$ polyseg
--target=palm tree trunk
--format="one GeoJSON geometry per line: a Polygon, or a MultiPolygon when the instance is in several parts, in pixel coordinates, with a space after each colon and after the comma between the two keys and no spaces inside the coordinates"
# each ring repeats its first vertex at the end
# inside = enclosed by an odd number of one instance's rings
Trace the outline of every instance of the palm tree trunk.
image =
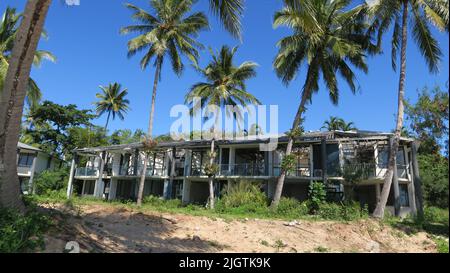
{"type": "Polygon", "coordinates": [[[105,129],[105,133],[106,133],[109,122],[110,117],[111,113],[112,112],[108,112],[107,120],[105,126],[104,131],[105,129]]]}
{"type": "MultiPolygon", "coordinates": [[[[214,209],[215,205],[214,186],[214,176],[210,174],[209,181],[209,205],[210,209],[214,209]]],[[[210,166],[213,166],[215,157],[212,155],[214,155],[215,145],[215,141],[213,137],[211,144],[211,151],[210,162],[210,166]]]]}
{"type": "MultiPolygon", "coordinates": [[[[156,67],[154,82],[152,95],[150,115],[149,121],[148,132],[148,137],[152,139],[153,129],[154,114],[155,108],[155,103],[158,84],[160,76],[162,61],[160,57],[158,57],[156,67]]],[[[143,194],[144,190],[146,174],[146,170],[148,162],[148,154],[146,153],[144,157],[144,162],[142,168],[140,179],[138,194],[137,199],[137,204],[138,206],[142,205],[143,194]]]]}
{"type": "Polygon", "coordinates": [[[0,206],[18,209],[24,212],[24,205],[20,197],[19,180],[17,174],[17,145],[19,138],[20,127],[27,87],[32,64],[36,49],[40,38],[47,13],[51,0],[29,0],[26,5],[22,21],[16,36],[8,70],[4,83],[4,88],[0,98],[0,206]]]}
{"type": "MultiPolygon", "coordinates": [[[[305,111],[305,106],[307,101],[310,97],[312,88],[312,83],[313,79],[312,74],[313,67],[316,65],[316,61],[313,61],[308,68],[308,72],[305,86],[302,93],[302,98],[296,115],[293,123],[292,130],[294,130],[300,126],[302,120],[302,116],[305,111]]],[[[286,170],[282,169],[277,181],[275,192],[272,202],[271,207],[276,208],[281,198],[282,193],[285,179],[286,175],[286,170]]],[[[293,146],[295,140],[293,136],[291,136],[288,142],[286,151],[285,156],[289,156],[291,154],[293,146]]]]}
{"type": "Polygon", "coordinates": [[[386,205],[391,187],[394,174],[394,170],[396,167],[396,160],[403,123],[404,115],[404,94],[406,74],[406,61],[407,39],[407,33],[408,1],[403,0],[402,30],[401,59],[401,66],[399,83],[398,96],[398,109],[395,133],[393,143],[391,147],[389,159],[388,169],[384,179],[384,183],[382,192],[380,198],[380,200],[375,209],[373,213],[373,217],[379,218],[383,219],[386,205]]]}

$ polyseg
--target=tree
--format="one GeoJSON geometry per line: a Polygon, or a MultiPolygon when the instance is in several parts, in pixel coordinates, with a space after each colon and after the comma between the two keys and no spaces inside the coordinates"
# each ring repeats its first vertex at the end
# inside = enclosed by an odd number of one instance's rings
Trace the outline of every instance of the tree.
{"type": "Polygon", "coordinates": [[[324,128],[328,130],[329,131],[334,131],[338,130],[345,131],[349,131],[356,130],[356,127],[355,127],[353,122],[346,123],[344,119],[332,116],[328,120],[324,122],[324,126],[321,128],[324,128]]]}
{"type": "Polygon", "coordinates": [[[419,91],[417,102],[414,104],[408,101],[405,102],[405,112],[407,121],[412,132],[412,136],[420,140],[419,154],[428,155],[436,155],[441,154],[441,150],[445,150],[446,155],[448,156],[449,115],[449,95],[448,91],[443,91],[438,85],[430,91],[427,87],[426,87],[419,91]]]}
{"type": "MultiPolygon", "coordinates": [[[[338,73],[349,86],[352,93],[356,92],[355,76],[350,65],[367,73],[367,66],[365,62],[365,52],[373,49],[365,32],[365,16],[366,6],[362,5],[348,10],[349,1],[341,0],[331,1],[311,0],[293,1],[285,0],[283,9],[275,13],[274,22],[274,27],[286,26],[293,30],[293,34],[282,39],[278,43],[279,51],[275,59],[274,64],[277,75],[285,84],[289,84],[297,75],[303,65],[307,68],[306,77],[301,96],[301,101],[290,132],[286,153],[286,160],[290,159],[293,146],[295,139],[301,131],[301,125],[306,108],[306,104],[311,101],[313,93],[318,92],[319,88],[319,78],[321,73],[331,100],[334,104],[338,104],[339,92],[336,73],[338,73]]],[[[274,196],[271,207],[276,207],[280,200],[287,170],[282,168],[281,173],[278,179],[274,196]]]]}
{"type": "Polygon", "coordinates": [[[136,143],[140,142],[145,135],[145,132],[139,129],[137,129],[134,133],[130,130],[128,129],[122,130],[116,130],[112,135],[111,133],[110,142],[112,145],[127,144],[136,143]]]}
{"type": "Polygon", "coordinates": [[[8,71],[5,78],[3,86],[3,90],[0,97],[0,206],[24,210],[24,206],[20,196],[19,182],[17,174],[16,158],[17,156],[17,146],[25,97],[31,68],[46,16],[51,0],[38,0],[27,2],[21,23],[17,31],[9,63],[8,71]]]}
{"type": "Polygon", "coordinates": [[[244,0],[209,0],[211,9],[214,14],[219,17],[221,21],[224,26],[233,36],[237,38],[241,38],[241,23],[240,21],[243,13],[244,5],[244,0]]]}
{"type": "Polygon", "coordinates": [[[378,203],[374,211],[373,216],[377,218],[383,218],[385,209],[392,183],[394,172],[396,165],[395,161],[399,145],[404,118],[404,99],[406,76],[406,57],[408,33],[408,19],[412,24],[412,36],[427,64],[430,72],[437,72],[442,53],[437,42],[432,35],[429,25],[430,23],[442,31],[448,31],[449,21],[448,0],[379,0],[374,3],[370,9],[370,13],[373,17],[373,23],[370,29],[378,31],[378,45],[380,48],[383,35],[392,27],[392,66],[395,72],[399,46],[400,48],[400,70],[398,92],[398,99],[397,116],[394,137],[389,158],[388,169],[385,176],[383,189],[378,203]]]}
{"type": "MultiPolygon", "coordinates": [[[[249,104],[261,104],[256,98],[246,90],[246,81],[256,76],[256,63],[247,61],[238,66],[234,66],[234,57],[238,47],[231,49],[227,46],[223,46],[216,55],[211,50],[212,60],[204,69],[198,68],[199,72],[206,81],[197,83],[192,86],[185,98],[185,103],[190,104],[191,108],[190,112],[193,116],[206,107],[211,106],[215,106],[223,108],[227,105],[235,106],[240,105],[245,106],[249,104]],[[194,105],[193,98],[201,98],[200,105],[194,105]]],[[[212,210],[214,207],[214,189],[213,184],[217,169],[215,165],[215,151],[214,146],[215,140],[214,136],[211,143],[210,158],[210,162],[207,167],[208,171],[210,196],[209,197],[209,205],[212,210]]],[[[238,110],[232,113],[227,111],[226,113],[228,117],[232,116],[235,119],[243,120],[242,113],[238,110]]],[[[217,112],[215,123],[220,118],[217,112]]]]}
{"type": "MultiPolygon", "coordinates": [[[[91,120],[96,116],[90,113],[90,110],[79,110],[76,105],[71,104],[66,106],[61,105],[48,101],[44,101],[41,105],[33,109],[28,115],[33,120],[34,124],[33,128],[25,131],[25,135],[32,138],[34,143],[39,143],[39,147],[50,154],[55,154],[61,157],[65,154],[70,153],[75,147],[71,141],[70,134],[70,130],[76,127],[84,126],[92,128],[91,120]]],[[[105,138],[104,133],[102,138],[105,138]]]]}
{"type": "MultiPolygon", "coordinates": [[[[23,15],[16,13],[16,9],[8,7],[7,8],[2,17],[0,24],[0,93],[3,89],[3,84],[9,64],[9,60],[13,48],[14,42],[18,29],[18,25],[23,15]]],[[[28,107],[36,106],[39,102],[42,96],[42,93],[36,82],[31,77],[28,81],[26,100],[28,107]]],[[[33,64],[35,67],[39,67],[43,60],[49,60],[55,63],[56,57],[51,52],[42,50],[37,50],[34,57],[33,64]]],[[[46,39],[47,35],[44,31],[42,37],[46,39]]]]}
{"type": "Polygon", "coordinates": [[[121,84],[115,83],[114,84],[110,84],[106,87],[100,86],[102,93],[97,93],[96,97],[100,100],[95,103],[96,107],[97,115],[100,116],[104,114],[104,113],[108,113],[107,120],[104,128],[106,133],[111,113],[113,121],[117,115],[121,120],[124,120],[124,115],[129,109],[129,100],[124,98],[128,95],[127,89],[122,90],[121,84]]]}
{"type": "MultiPolygon", "coordinates": [[[[132,18],[140,23],[125,27],[120,30],[123,35],[132,32],[140,34],[128,42],[128,56],[131,57],[142,51],[146,52],[140,63],[143,70],[154,60],[155,71],[148,130],[148,137],[152,140],[154,114],[157,89],[158,83],[161,78],[161,71],[166,55],[170,60],[172,65],[172,69],[177,75],[181,75],[184,68],[181,57],[183,55],[189,58],[192,62],[196,63],[199,55],[197,49],[203,46],[195,40],[199,32],[209,27],[208,19],[203,13],[197,12],[187,16],[192,7],[193,1],[187,0],[153,0],[149,2],[154,12],[154,15],[142,9],[131,4],[125,6],[133,12],[132,18]]],[[[139,187],[137,202],[141,206],[144,188],[146,172],[145,172],[148,161],[148,156],[145,156],[139,187]]]]}

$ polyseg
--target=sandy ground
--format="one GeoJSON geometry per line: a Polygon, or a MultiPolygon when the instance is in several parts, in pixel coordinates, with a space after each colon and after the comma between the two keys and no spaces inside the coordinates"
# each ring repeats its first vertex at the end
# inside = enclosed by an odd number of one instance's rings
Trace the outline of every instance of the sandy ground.
{"type": "Polygon", "coordinates": [[[51,231],[45,236],[46,246],[45,252],[65,252],[67,242],[76,241],[81,252],[127,252],[152,253],[185,252],[299,252],[436,252],[435,243],[423,232],[410,235],[373,220],[367,220],[349,223],[325,222],[298,220],[290,223],[283,221],[253,219],[239,220],[229,220],[174,214],[165,214],[149,212],[141,213],[130,209],[98,205],[82,206],[69,210],[59,205],[46,205],[44,209],[51,213],[59,226],[51,231]]]}

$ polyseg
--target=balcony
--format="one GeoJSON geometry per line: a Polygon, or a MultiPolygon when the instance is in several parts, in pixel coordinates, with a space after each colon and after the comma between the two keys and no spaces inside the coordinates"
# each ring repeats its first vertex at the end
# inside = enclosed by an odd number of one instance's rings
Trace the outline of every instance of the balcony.
{"type": "MultiPolygon", "coordinates": [[[[299,164],[301,165],[297,165],[296,170],[289,172],[287,172],[287,176],[290,177],[310,177],[311,175],[310,167],[309,165],[305,165],[299,164]]],[[[275,165],[277,166],[273,166],[273,176],[279,176],[281,173],[281,166],[279,165],[275,165]]]]}
{"type": "Polygon", "coordinates": [[[99,175],[99,171],[97,168],[87,167],[83,167],[81,168],[77,168],[75,174],[76,177],[88,177],[97,178],[99,175]]]}

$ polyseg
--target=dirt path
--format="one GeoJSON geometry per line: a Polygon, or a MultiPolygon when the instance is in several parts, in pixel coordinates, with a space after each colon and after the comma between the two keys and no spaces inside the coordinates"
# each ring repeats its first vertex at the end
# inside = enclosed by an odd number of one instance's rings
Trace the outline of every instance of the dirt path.
{"type": "Polygon", "coordinates": [[[222,219],[214,219],[203,217],[154,213],[140,213],[130,209],[98,205],[83,206],[79,207],[77,212],[68,211],[61,206],[48,206],[44,209],[49,210],[60,224],[57,229],[52,231],[45,237],[47,248],[44,252],[63,252],[68,241],[75,241],[79,244],[81,252],[142,252],[146,253],[177,252],[360,252],[436,252],[436,247],[434,242],[428,238],[425,232],[409,235],[372,220],[367,220],[349,223],[301,221],[288,223],[284,221],[262,220],[254,219],[229,221],[222,219]]]}

